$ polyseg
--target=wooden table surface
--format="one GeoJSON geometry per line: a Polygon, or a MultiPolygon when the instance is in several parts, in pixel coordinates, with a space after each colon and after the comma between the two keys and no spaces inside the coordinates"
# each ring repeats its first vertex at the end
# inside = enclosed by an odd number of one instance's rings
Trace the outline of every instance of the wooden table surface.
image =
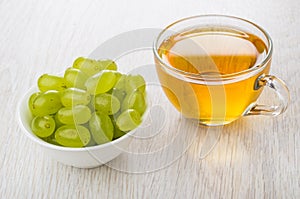
{"type": "MultiPolygon", "coordinates": [[[[299,133],[300,101],[300,4],[297,0],[274,1],[248,0],[244,1],[232,0],[195,1],[189,0],[164,1],[158,0],[140,1],[136,0],[128,1],[57,0],[51,1],[29,0],[25,1],[11,0],[0,0],[0,110],[1,114],[0,149],[0,198],[163,198],[300,198],[300,137],[299,133]],[[204,159],[199,159],[199,154],[206,132],[205,127],[195,127],[193,123],[182,118],[170,105],[163,94],[157,90],[157,107],[164,107],[165,112],[157,115],[164,121],[156,123],[157,134],[155,138],[134,143],[133,149],[138,149],[140,154],[126,153],[106,165],[92,169],[80,169],[63,165],[48,157],[39,146],[27,138],[18,124],[17,111],[20,98],[36,81],[42,73],[60,73],[78,56],[87,56],[100,45],[111,38],[124,32],[149,28],[162,28],[180,18],[206,13],[213,13],[234,15],[251,20],[264,27],[272,36],[275,48],[272,65],[271,73],[285,80],[291,92],[291,102],[287,111],[277,118],[263,117],[245,117],[223,128],[220,139],[213,151],[204,159]],[[183,136],[182,142],[170,143],[171,135],[183,136]],[[155,152],[145,157],[143,152],[155,152]],[[155,149],[161,150],[156,154],[155,149]]],[[[266,102],[274,102],[271,98],[266,102]]]]}

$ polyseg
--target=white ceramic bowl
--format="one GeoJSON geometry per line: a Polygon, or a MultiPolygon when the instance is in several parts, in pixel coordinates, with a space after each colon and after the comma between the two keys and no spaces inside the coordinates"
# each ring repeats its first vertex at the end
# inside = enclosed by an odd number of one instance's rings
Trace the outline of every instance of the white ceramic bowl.
{"type": "MultiPolygon", "coordinates": [[[[60,162],[64,164],[80,168],[91,168],[99,166],[106,163],[111,160],[115,158],[119,155],[124,151],[125,151],[133,137],[132,135],[135,133],[138,128],[129,132],[123,136],[111,142],[100,145],[90,147],[80,148],[76,148],[64,147],[51,144],[44,141],[36,136],[32,131],[30,126],[32,118],[28,105],[28,100],[32,93],[37,92],[37,87],[33,87],[23,96],[19,104],[18,110],[19,122],[25,133],[32,141],[40,146],[40,148],[44,150],[47,155],[60,162]]],[[[144,119],[146,114],[145,112],[143,117],[144,119]]]]}

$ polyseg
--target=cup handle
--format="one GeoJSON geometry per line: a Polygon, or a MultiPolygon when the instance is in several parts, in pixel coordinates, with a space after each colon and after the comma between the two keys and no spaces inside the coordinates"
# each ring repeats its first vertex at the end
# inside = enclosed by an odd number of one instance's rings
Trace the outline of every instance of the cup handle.
{"type": "Polygon", "coordinates": [[[256,79],[255,86],[254,84],[254,89],[257,90],[263,86],[267,86],[275,91],[279,98],[279,104],[277,105],[262,105],[258,104],[254,105],[254,107],[247,112],[246,115],[261,115],[272,116],[276,116],[282,113],[286,110],[288,105],[290,101],[290,96],[289,91],[287,87],[283,81],[276,77],[271,75],[262,75],[256,79]]]}

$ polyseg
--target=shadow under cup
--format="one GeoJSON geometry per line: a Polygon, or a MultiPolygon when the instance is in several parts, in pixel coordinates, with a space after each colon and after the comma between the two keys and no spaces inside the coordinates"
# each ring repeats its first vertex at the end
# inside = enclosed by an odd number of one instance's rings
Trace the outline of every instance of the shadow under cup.
{"type": "Polygon", "coordinates": [[[286,110],[289,100],[289,93],[287,88],[281,80],[269,74],[272,53],[273,49],[272,42],[268,34],[261,28],[255,24],[246,20],[230,16],[216,15],[204,15],[186,18],[178,21],[168,26],[158,35],[153,48],[157,73],[162,87],[169,100],[179,112],[188,118],[198,119],[201,125],[215,126],[227,124],[245,115],[266,115],[275,116],[280,114],[286,110]],[[272,87],[279,97],[279,105],[273,106],[255,104],[262,91],[264,86],[272,87]],[[253,43],[259,55],[255,55],[253,62],[249,61],[250,55],[246,55],[241,52],[250,46],[248,45],[253,43]],[[228,38],[233,37],[232,41],[228,38]]]}

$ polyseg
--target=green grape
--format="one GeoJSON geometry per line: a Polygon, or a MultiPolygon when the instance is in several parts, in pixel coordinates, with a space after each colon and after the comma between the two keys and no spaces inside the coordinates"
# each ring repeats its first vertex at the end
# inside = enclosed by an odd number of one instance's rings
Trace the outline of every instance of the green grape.
{"type": "Polygon", "coordinates": [[[50,136],[55,130],[55,123],[54,119],[50,116],[45,116],[39,117],[41,116],[37,116],[32,120],[31,124],[31,128],[34,134],[35,134],[39,137],[44,138],[50,136]]]}
{"type": "Polygon", "coordinates": [[[129,131],[135,129],[141,122],[141,117],[138,111],[137,111],[133,109],[128,109],[124,111],[117,117],[116,124],[118,128],[122,131],[129,131]]]}
{"type": "Polygon", "coordinates": [[[125,84],[127,76],[123,74],[123,75],[120,76],[116,82],[116,83],[114,87],[115,88],[119,90],[125,90],[125,84]]]}
{"type": "Polygon", "coordinates": [[[38,98],[36,97],[42,93],[40,92],[35,92],[37,93],[33,93],[30,97],[28,101],[28,105],[31,112],[33,112],[33,109],[32,111],[33,107],[33,103],[36,98],[38,98]]]}
{"type": "Polygon", "coordinates": [[[83,57],[78,57],[78,58],[74,60],[73,64],[73,68],[80,69],[81,66],[84,61],[88,59],[83,57]]]}
{"type": "Polygon", "coordinates": [[[68,88],[73,87],[83,89],[85,89],[85,82],[88,78],[88,76],[84,73],[78,69],[70,67],[71,68],[67,68],[64,75],[64,80],[65,78],[66,85],[68,88]]]}
{"type": "Polygon", "coordinates": [[[33,115],[38,116],[43,116],[53,114],[55,114],[62,106],[60,99],[59,93],[56,91],[47,91],[47,92],[37,95],[29,105],[33,115]]]}
{"type": "Polygon", "coordinates": [[[90,108],[91,112],[95,112],[94,99],[94,98],[93,96],[90,102],[90,103],[86,106],[90,108]]]}
{"type": "Polygon", "coordinates": [[[83,105],[75,105],[77,106],[69,107],[64,107],[59,110],[57,114],[58,114],[57,117],[60,122],[64,124],[83,124],[87,122],[88,122],[91,117],[91,112],[89,108],[87,106],[83,105]]]}
{"type": "Polygon", "coordinates": [[[61,102],[64,106],[69,107],[77,105],[88,105],[91,99],[91,95],[84,90],[83,90],[76,88],[68,88],[60,92],[61,102]]]}
{"type": "Polygon", "coordinates": [[[93,146],[97,145],[97,144],[92,137],[92,135],[90,141],[86,146],[89,147],[87,146],[91,147],[89,146],[93,146]]]}
{"type": "Polygon", "coordinates": [[[86,75],[91,76],[94,74],[96,67],[96,61],[94,60],[82,57],[78,57],[73,63],[73,68],[79,69],[81,71],[86,74],[86,75]]]}
{"type": "Polygon", "coordinates": [[[54,145],[61,146],[56,140],[55,138],[55,134],[54,132],[51,136],[43,138],[42,139],[47,142],[54,145]]]}
{"type": "Polygon", "coordinates": [[[123,101],[122,104],[122,110],[130,109],[134,109],[140,113],[142,116],[145,111],[147,106],[146,105],[145,97],[144,96],[140,91],[136,90],[132,93],[127,95],[123,101]]]}
{"type": "Polygon", "coordinates": [[[38,87],[40,91],[44,92],[50,90],[55,90],[60,91],[64,90],[67,86],[66,85],[65,79],[61,77],[55,76],[53,75],[45,74],[41,76],[40,76],[38,80],[38,87]]]}
{"type": "Polygon", "coordinates": [[[75,68],[79,69],[83,72],[89,76],[92,76],[98,73],[103,70],[117,70],[117,67],[115,63],[111,60],[98,60],[98,61],[86,58],[80,57],[76,59],[73,64],[73,68],[75,68]]]}
{"type": "Polygon", "coordinates": [[[146,84],[144,78],[140,75],[128,75],[126,78],[125,85],[125,89],[127,93],[128,94],[134,91],[134,90],[138,90],[143,93],[145,92],[145,86],[146,84]]]}
{"type": "Polygon", "coordinates": [[[118,128],[115,128],[114,134],[113,137],[114,140],[121,137],[127,133],[122,131],[118,128]]]}
{"type": "Polygon", "coordinates": [[[101,113],[94,113],[89,122],[89,125],[91,133],[93,138],[97,144],[101,144],[109,142],[112,140],[114,132],[114,127],[110,118],[108,115],[101,113]]]}
{"type": "Polygon", "coordinates": [[[102,70],[101,72],[91,77],[86,81],[85,85],[87,89],[87,91],[91,94],[96,95],[101,93],[105,93],[111,89],[112,89],[116,81],[116,76],[115,72],[108,70],[102,70]]]}
{"type": "Polygon", "coordinates": [[[111,120],[113,124],[114,128],[113,140],[117,139],[117,138],[121,137],[127,133],[122,131],[121,131],[116,124],[115,117],[116,116],[110,116],[111,120]]]}
{"type": "Polygon", "coordinates": [[[113,60],[107,59],[102,59],[104,60],[99,60],[95,61],[97,62],[98,69],[99,68],[102,70],[112,70],[116,71],[117,70],[117,66],[116,64],[113,60]]]}
{"type": "Polygon", "coordinates": [[[118,99],[110,94],[106,93],[102,93],[95,96],[94,101],[95,110],[98,112],[100,112],[104,113],[108,115],[110,115],[114,114],[119,111],[120,107],[120,103],[118,99]]]}
{"type": "Polygon", "coordinates": [[[117,98],[118,98],[119,101],[122,102],[126,95],[126,92],[124,90],[116,89],[118,88],[113,88],[111,91],[112,96],[113,96],[117,98]]]}
{"type": "Polygon", "coordinates": [[[110,70],[105,70],[103,71],[108,71],[115,74],[115,82],[113,87],[108,91],[107,90],[108,93],[112,93],[112,91],[116,85],[119,81],[120,79],[124,79],[122,77],[124,76],[120,73],[116,71],[110,70]]]}
{"type": "Polygon", "coordinates": [[[116,81],[115,85],[118,81],[119,83],[120,78],[121,79],[123,75],[119,72],[113,70],[109,70],[112,71],[116,76],[115,83],[116,81]]]}
{"type": "Polygon", "coordinates": [[[70,147],[82,147],[87,145],[90,141],[91,137],[90,133],[88,129],[80,125],[66,125],[62,126],[55,131],[55,138],[58,143],[63,146],[70,147]]]}
{"type": "Polygon", "coordinates": [[[64,125],[64,124],[59,121],[58,116],[58,111],[54,116],[55,123],[56,125],[56,129],[58,129],[60,127],[64,125]]]}

